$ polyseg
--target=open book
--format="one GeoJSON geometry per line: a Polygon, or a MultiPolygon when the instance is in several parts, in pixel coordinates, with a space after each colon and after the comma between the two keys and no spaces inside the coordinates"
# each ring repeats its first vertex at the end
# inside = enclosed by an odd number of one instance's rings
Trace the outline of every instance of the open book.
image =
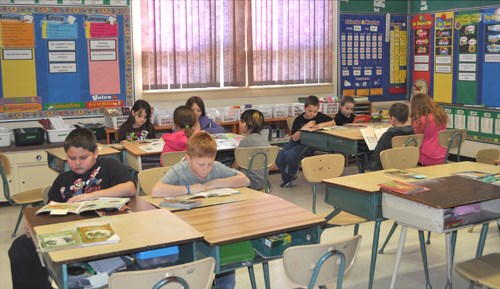
{"type": "Polygon", "coordinates": [[[188,196],[189,199],[205,197],[205,198],[212,197],[227,196],[235,194],[239,194],[240,192],[234,189],[228,188],[220,188],[218,189],[214,189],[189,195],[188,196]]]}
{"type": "Polygon", "coordinates": [[[159,204],[160,207],[171,208],[177,208],[184,209],[188,210],[201,205],[200,201],[185,199],[175,199],[167,198],[159,204]]]}
{"type": "Polygon", "coordinates": [[[392,180],[394,181],[386,182],[387,183],[378,184],[378,186],[380,186],[382,191],[389,192],[393,192],[403,194],[412,194],[417,193],[424,192],[429,190],[429,188],[409,183],[401,182],[402,181],[392,180]]]}
{"type": "Polygon", "coordinates": [[[61,203],[52,201],[47,205],[38,210],[35,214],[38,214],[46,212],[50,212],[51,215],[65,215],[69,213],[79,214],[82,212],[93,210],[110,209],[119,209],[125,206],[126,203],[129,202],[130,198],[121,198],[105,197],[101,197],[90,200],[82,202],[70,203],[61,203]]]}
{"type": "Polygon", "coordinates": [[[39,241],[41,251],[44,252],[75,247],[81,247],[107,244],[118,243],[120,239],[113,229],[110,223],[100,224],[78,227],[74,230],[69,230],[58,232],[44,234],[40,234],[37,236],[39,241]]]}
{"type": "Polygon", "coordinates": [[[383,127],[377,128],[371,127],[367,127],[365,128],[360,128],[360,131],[369,149],[370,150],[374,150],[378,142],[378,141],[384,132],[385,133],[388,129],[388,127],[383,127]]]}

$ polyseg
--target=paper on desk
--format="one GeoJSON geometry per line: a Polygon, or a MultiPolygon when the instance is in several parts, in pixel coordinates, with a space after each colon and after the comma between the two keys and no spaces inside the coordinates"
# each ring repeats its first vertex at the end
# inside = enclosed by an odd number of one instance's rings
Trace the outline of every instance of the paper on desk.
{"type": "Polygon", "coordinates": [[[146,152],[161,152],[163,148],[164,143],[160,141],[156,141],[145,145],[138,146],[140,149],[146,152]]]}

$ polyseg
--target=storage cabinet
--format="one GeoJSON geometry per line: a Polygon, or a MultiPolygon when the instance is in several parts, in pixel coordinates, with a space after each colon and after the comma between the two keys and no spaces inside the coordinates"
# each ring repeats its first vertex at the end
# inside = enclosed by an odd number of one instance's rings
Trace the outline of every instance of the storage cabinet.
{"type": "MultiPolygon", "coordinates": [[[[8,178],[9,182],[11,195],[31,189],[44,187],[52,184],[57,175],[57,173],[50,169],[47,164],[47,155],[45,151],[41,150],[33,150],[31,151],[27,151],[11,152],[5,153],[11,163],[11,174],[8,178]]],[[[3,193],[0,197],[0,201],[7,201],[3,193]]]]}

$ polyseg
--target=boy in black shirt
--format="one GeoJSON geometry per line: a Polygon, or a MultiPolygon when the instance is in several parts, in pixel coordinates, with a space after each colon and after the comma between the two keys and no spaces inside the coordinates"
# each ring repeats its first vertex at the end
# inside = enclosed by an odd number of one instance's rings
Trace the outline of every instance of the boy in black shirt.
{"type": "Polygon", "coordinates": [[[343,96],[340,102],[340,106],[339,111],[334,118],[335,123],[333,124],[339,126],[343,125],[347,123],[351,123],[354,121],[355,115],[353,112],[355,106],[355,102],[353,97],[349,96],[343,96]]]}
{"type": "Polygon", "coordinates": [[[320,112],[319,111],[319,101],[317,97],[313,95],[306,97],[304,108],[304,113],[296,117],[293,123],[292,128],[290,141],[278,154],[276,161],[276,163],[280,171],[282,179],[281,187],[291,187],[292,181],[297,178],[296,174],[300,160],[304,157],[310,156],[314,154],[315,150],[300,143],[301,133],[300,128],[311,129],[335,125],[332,118],[320,112]]]}
{"type": "MultiPolygon", "coordinates": [[[[93,132],[85,128],[77,128],[70,133],[65,140],[64,145],[70,170],[59,175],[55,180],[49,192],[49,200],[60,202],[74,202],[83,201],[98,197],[129,197],[135,195],[136,188],[131,175],[125,166],[115,159],[111,158],[104,158],[98,159],[98,150],[96,138],[93,132]]],[[[14,240],[9,251],[13,289],[39,289],[52,288],[47,269],[43,267],[41,263],[27,227],[26,234],[14,240]]]]}

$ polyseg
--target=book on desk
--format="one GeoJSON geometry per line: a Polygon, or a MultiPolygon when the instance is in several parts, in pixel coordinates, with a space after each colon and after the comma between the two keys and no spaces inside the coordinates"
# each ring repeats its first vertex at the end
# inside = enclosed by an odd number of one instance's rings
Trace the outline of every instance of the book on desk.
{"type": "Polygon", "coordinates": [[[113,209],[120,210],[123,208],[129,208],[125,206],[130,200],[130,198],[103,197],[102,197],[90,200],[81,202],[69,203],[61,203],[53,201],[50,202],[45,206],[38,210],[35,214],[38,214],[48,212],[52,215],[65,215],[69,213],[78,214],[87,211],[94,211],[106,209],[113,209]]]}

